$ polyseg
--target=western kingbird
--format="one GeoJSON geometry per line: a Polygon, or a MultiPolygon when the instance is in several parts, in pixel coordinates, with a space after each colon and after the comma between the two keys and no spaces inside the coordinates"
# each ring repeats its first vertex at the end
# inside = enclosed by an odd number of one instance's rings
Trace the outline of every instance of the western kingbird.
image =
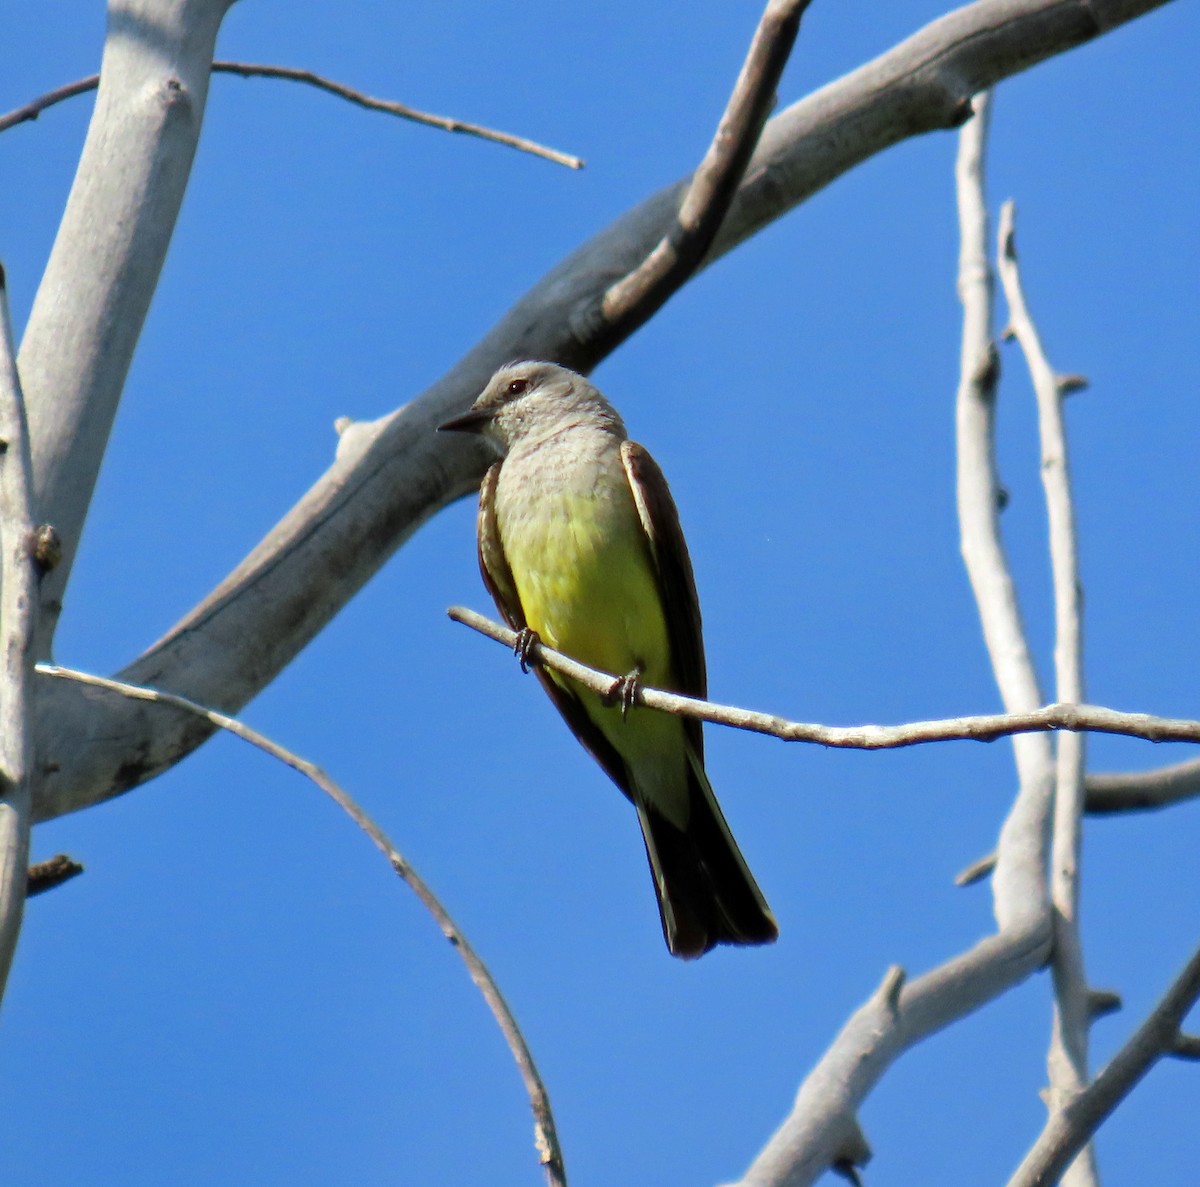
{"type": "MultiPolygon", "coordinates": [[[[499,369],[467,413],[439,427],[482,434],[498,445],[505,456],[488,470],[481,487],[478,521],[479,560],[483,579],[505,621],[583,663],[636,681],[701,698],[706,696],[706,670],[694,578],[677,511],[665,479],[646,449],[630,440],[620,416],[597,389],[580,375],[550,362],[522,362],[499,369]]],[[[719,943],[760,944],[777,939],[776,923],[731,834],[704,771],[702,723],[607,699],[540,665],[536,675],[571,729],[636,808],[652,872],[666,944],[674,956],[694,959],[719,943]]]]}

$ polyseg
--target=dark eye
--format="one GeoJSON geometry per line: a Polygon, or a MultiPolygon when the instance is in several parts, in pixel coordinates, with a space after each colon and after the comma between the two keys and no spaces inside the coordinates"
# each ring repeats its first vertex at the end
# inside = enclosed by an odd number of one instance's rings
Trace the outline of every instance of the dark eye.
{"type": "Polygon", "coordinates": [[[507,396],[517,396],[527,391],[529,387],[529,380],[525,378],[517,378],[510,381],[505,390],[507,396]]]}

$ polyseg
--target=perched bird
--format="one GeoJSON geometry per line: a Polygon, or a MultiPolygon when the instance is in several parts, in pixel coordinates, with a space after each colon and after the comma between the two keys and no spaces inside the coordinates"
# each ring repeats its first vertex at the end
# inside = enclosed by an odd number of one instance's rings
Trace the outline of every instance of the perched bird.
{"type": "MultiPolygon", "coordinates": [[[[707,692],[699,609],[692,570],[674,501],[658,466],[644,448],[630,440],[619,414],[586,378],[550,362],[522,362],[499,369],[468,411],[439,428],[483,434],[501,448],[504,457],[488,470],[481,487],[478,521],[479,562],[484,581],[507,623],[591,667],[626,676],[623,692],[637,682],[702,698],[707,692]]],[[[605,698],[556,673],[538,666],[536,675],[571,729],[636,808],[652,872],[667,946],[675,957],[696,958],[717,944],[761,944],[777,939],[777,925],[723,818],[704,769],[701,722],[628,705],[628,696],[605,698]]]]}

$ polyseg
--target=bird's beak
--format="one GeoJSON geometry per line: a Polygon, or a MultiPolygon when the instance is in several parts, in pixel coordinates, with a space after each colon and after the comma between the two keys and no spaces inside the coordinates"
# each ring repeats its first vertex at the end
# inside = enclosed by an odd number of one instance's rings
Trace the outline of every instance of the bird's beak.
{"type": "Polygon", "coordinates": [[[482,410],[472,407],[463,414],[453,418],[437,426],[437,431],[446,431],[480,433],[492,419],[492,411],[487,409],[482,410]]]}

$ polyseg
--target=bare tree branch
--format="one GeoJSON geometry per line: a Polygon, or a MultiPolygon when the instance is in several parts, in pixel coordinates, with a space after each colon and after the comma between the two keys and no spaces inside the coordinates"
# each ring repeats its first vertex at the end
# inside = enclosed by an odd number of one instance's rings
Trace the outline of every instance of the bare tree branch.
{"type": "Polygon", "coordinates": [[[1160,1058],[1177,1054],[1181,1039],[1187,1047],[1187,1036],[1181,1035],[1181,1025],[1200,995],[1200,954],[1198,950],[1149,1016],[1093,1082],[1066,1102],[1063,1108],[1052,1112],[1042,1133],[1010,1181],[1007,1187],[1048,1187],[1060,1181],[1063,1172],[1103,1122],[1160,1058]]]}
{"type": "Polygon", "coordinates": [[[735,1187],[805,1187],[836,1163],[857,1128],[857,1109],[893,1062],[917,1043],[996,998],[1043,966],[1050,952],[1051,931],[1047,915],[1031,917],[979,942],[973,947],[904,986],[891,1001],[885,991],[891,983],[891,972],[877,991],[850,1019],[799,1089],[793,1109],[735,1187]]]}
{"type": "MultiPolygon", "coordinates": [[[[534,141],[451,117],[436,115],[394,101],[379,99],[308,70],[283,66],[218,60],[211,63],[212,72],[232,74],[245,78],[259,77],[299,82],[327,92],[369,110],[381,112],[450,132],[461,133],[511,147],[578,170],[587,164],[582,158],[544,146],[534,141]]],[[[94,74],[54,89],[0,117],[0,133],[24,122],[36,120],[43,111],[65,100],[92,90],[99,86],[100,74],[94,74]]]]}
{"type": "Polygon", "coordinates": [[[71,98],[88,92],[96,88],[99,82],[99,74],[95,73],[53,89],[22,105],[0,116],[0,132],[6,131],[22,123],[34,121],[47,109],[71,98]]]}
{"type": "Polygon", "coordinates": [[[992,874],[996,865],[996,853],[992,852],[976,860],[959,872],[954,879],[955,886],[962,888],[974,885],[992,874]]]}
{"type": "MultiPolygon", "coordinates": [[[[639,685],[632,703],[668,713],[776,737],[786,741],[813,743],[835,748],[870,750],[896,749],[925,743],[964,740],[990,742],[1002,737],[1063,731],[1108,733],[1154,741],[1200,742],[1200,720],[1162,718],[1088,705],[1053,704],[1030,711],[969,716],[896,725],[833,726],[792,721],[779,716],[726,705],[639,685]]],[[[564,674],[602,696],[612,695],[620,676],[591,668],[537,640],[529,646],[528,659],[564,674]]],[[[447,611],[450,618],[513,650],[519,637],[515,631],[470,609],[454,606],[447,611]]]]}
{"type": "Polygon", "coordinates": [[[26,897],[31,898],[51,890],[85,872],[83,865],[75,861],[65,854],[59,854],[52,858],[32,865],[28,868],[26,897]]]}
{"type": "Polygon", "coordinates": [[[1168,1053],[1172,1057],[1192,1061],[1200,1060],[1200,1036],[1185,1034],[1181,1033],[1172,1044],[1168,1053]]]}
{"type": "Polygon", "coordinates": [[[1138,772],[1089,774],[1085,779],[1086,799],[1085,808],[1089,814],[1100,815],[1159,809],[1200,796],[1200,758],[1148,771],[1138,772]]]}
{"type": "Polygon", "coordinates": [[[35,501],[43,518],[58,528],[64,547],[63,563],[43,582],[36,651],[48,655],[86,514],[129,366],[178,216],[200,131],[216,34],[231,0],[111,0],[100,84],[89,130],[63,218],[32,309],[19,355],[33,445],[35,501]]]}
{"type": "MultiPolygon", "coordinates": [[[[964,311],[960,381],[957,403],[957,488],[963,558],[978,607],[985,641],[1005,708],[1011,713],[1026,713],[1043,702],[1034,665],[1028,646],[999,525],[1001,486],[995,463],[995,413],[999,360],[993,336],[993,276],[990,263],[984,160],[989,103],[981,104],[979,137],[963,129],[957,171],[961,240],[958,288],[964,311]]],[[[1022,798],[1037,806],[1048,799],[1053,778],[1053,756],[1049,738],[1028,736],[1013,739],[1020,788],[1017,805],[1005,824],[999,849],[1009,849],[1009,861],[997,865],[992,883],[997,919],[1002,928],[1011,920],[1009,911],[1042,910],[1045,902],[1046,820],[1040,810],[1021,810],[1022,798]],[[1011,878],[1025,890],[1016,894],[1006,881],[1011,878]]]]}
{"type": "Polygon", "coordinates": [[[775,99],[775,91],[793,47],[808,0],[769,0],[714,138],[707,153],[689,183],[674,224],[641,263],[606,291],[599,307],[603,324],[595,333],[605,341],[607,353],[649,319],[697,268],[712,244],[732,202],[775,99]]]}
{"type": "Polygon", "coordinates": [[[28,882],[27,872],[32,809],[32,779],[34,768],[33,696],[34,638],[37,620],[39,567],[34,555],[35,525],[32,468],[28,427],[10,319],[5,274],[0,265],[0,995],[2,999],[21,927],[28,882]]]}
{"type": "Polygon", "coordinates": [[[42,663],[37,668],[44,675],[200,717],[213,727],[229,732],[307,777],[331,798],[371,840],[403,882],[411,888],[465,964],[507,1042],[528,1093],[535,1120],[535,1144],[550,1187],[566,1187],[564,1164],[548,1095],[525,1038],[492,975],[435,894],[361,806],[320,767],[289,750],[236,719],[176,695],[148,687],[137,686],[64,667],[42,663]]]}
{"type": "MultiPolygon", "coordinates": [[[[233,712],[264,687],[427,517],[477,485],[489,455],[433,433],[435,426],[475,397],[497,366],[516,357],[552,358],[586,371],[603,355],[577,336],[576,325],[594,325],[592,312],[613,282],[639,263],[675,222],[686,181],[662,190],[592,239],[541,280],[472,351],[419,398],[378,423],[352,424],[341,434],[335,464],[234,572],[163,639],[120,674],[130,682],[169,688],[233,712]]],[[[708,258],[716,258],[863,160],[899,140],[960,122],[973,92],[1157,7],[1163,0],[982,0],[934,22],[885,54],[770,119],[708,258]]],[[[121,793],[172,765],[211,734],[211,727],[185,715],[151,714],[135,704],[95,706],[73,688],[53,686],[41,690],[39,743],[48,767],[37,789],[36,818],[47,819],[121,793]]],[[[60,340],[74,341],[82,313],[63,313],[60,340]]],[[[141,325],[135,308],[120,324],[141,325]]],[[[46,334],[43,350],[58,340],[46,334]]]]}
{"type": "MultiPolygon", "coordinates": [[[[1015,205],[1010,199],[1002,208],[998,238],[998,268],[1010,314],[1009,334],[1017,339],[1027,363],[1036,395],[1041,443],[1041,472],[1046,498],[1055,608],[1055,659],[1057,700],[1080,704],[1084,698],[1082,643],[1082,589],[1060,382],[1051,366],[1025,300],[1015,244],[1015,205]]],[[[1091,1013],[1078,920],[1084,764],[1084,734],[1060,734],[1056,741],[1056,784],[1051,863],[1051,899],[1054,911],[1055,942],[1051,965],[1055,989],[1055,1010],[1047,1062],[1049,1075],[1048,1109],[1058,1110],[1088,1082],[1088,1035],[1091,1013]]],[[[1088,1143],[1065,1173],[1064,1187],[1097,1187],[1098,1175],[1093,1146],[1088,1143]]]]}
{"type": "MultiPolygon", "coordinates": [[[[1052,930],[1044,872],[1045,842],[1054,791],[1047,757],[1030,746],[1017,746],[1021,786],[999,838],[993,887],[999,932],[906,986],[892,998],[879,993],[856,1013],[802,1085],[791,1114],[752,1164],[739,1187],[798,1187],[811,1183],[837,1159],[861,1102],[893,1060],[918,1041],[985,1004],[1039,969],[1051,951],[1052,930]]],[[[962,364],[958,396],[959,506],[963,547],[993,663],[1005,698],[1019,701],[1037,690],[996,525],[996,493],[991,413],[997,366],[992,337],[992,278],[988,262],[984,170],[988,105],[987,95],[974,99],[975,116],[961,132],[956,173],[961,236],[959,291],[964,309],[962,364]],[[978,467],[973,474],[963,473],[968,461],[978,467]]]]}

